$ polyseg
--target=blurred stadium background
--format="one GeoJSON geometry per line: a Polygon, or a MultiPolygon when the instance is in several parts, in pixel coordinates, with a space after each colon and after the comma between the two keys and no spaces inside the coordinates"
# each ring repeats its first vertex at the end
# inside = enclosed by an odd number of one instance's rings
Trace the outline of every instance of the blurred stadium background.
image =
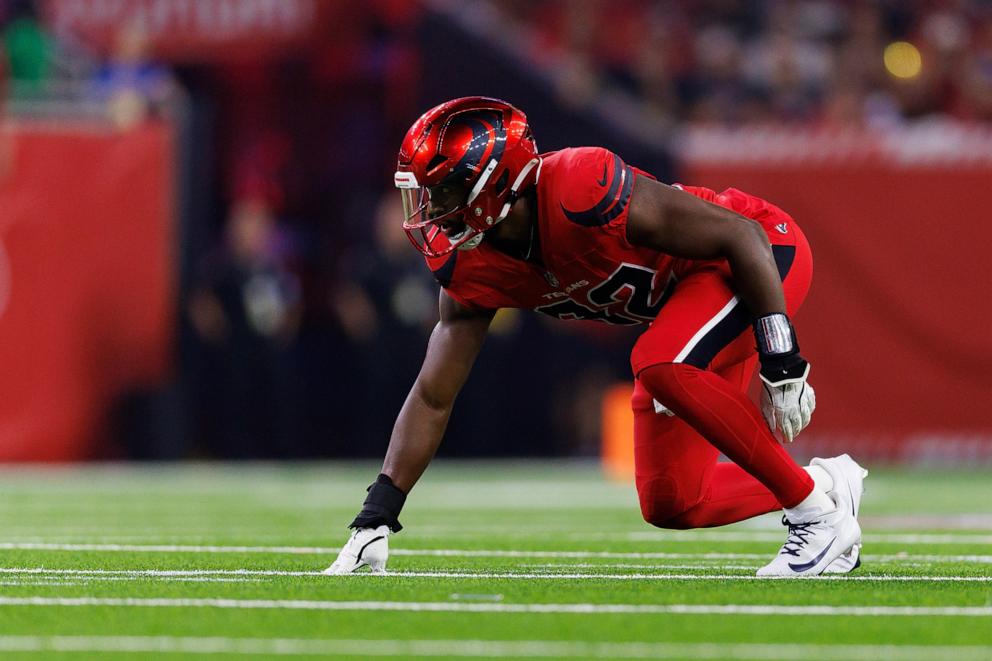
{"type": "MultiPolygon", "coordinates": [[[[796,320],[818,394],[818,414],[795,448],[798,456],[848,451],[866,462],[992,465],[992,268],[988,194],[992,179],[992,6],[980,0],[825,1],[630,0],[0,0],[0,461],[380,457],[395,414],[416,373],[436,314],[436,284],[400,230],[399,198],[391,188],[396,149],[408,125],[425,109],[455,95],[482,94],[505,98],[528,112],[542,150],[585,144],[605,145],[665,181],[738,188],[766,197],[792,213],[811,238],[817,265],[812,294],[796,320]]],[[[553,322],[530,314],[502,313],[450,425],[442,456],[599,456],[605,438],[622,437],[631,330],[553,322]]],[[[623,468],[623,448],[608,453],[623,468]]]]}

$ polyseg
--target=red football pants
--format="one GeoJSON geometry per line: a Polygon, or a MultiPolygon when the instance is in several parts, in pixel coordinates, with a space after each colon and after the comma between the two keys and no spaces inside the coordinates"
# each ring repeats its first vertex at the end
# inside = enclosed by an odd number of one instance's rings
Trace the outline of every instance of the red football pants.
{"type": "MultiPolygon", "coordinates": [[[[631,352],[636,385],[632,401],[635,423],[635,477],[642,513],[647,522],[666,528],[691,528],[723,525],[800,503],[814,487],[811,478],[787,453],[770,432],[757,406],[746,395],[757,365],[750,314],[736,296],[726,262],[683,263],[672,296],[631,352]],[[677,414],[672,417],[656,411],[656,403],[677,414]],[[721,452],[734,463],[717,463],[721,452]]],[[[795,313],[807,294],[812,274],[812,260],[808,244],[797,226],[789,220],[789,235],[769,238],[791,241],[773,246],[790,315],[795,313]]]]}

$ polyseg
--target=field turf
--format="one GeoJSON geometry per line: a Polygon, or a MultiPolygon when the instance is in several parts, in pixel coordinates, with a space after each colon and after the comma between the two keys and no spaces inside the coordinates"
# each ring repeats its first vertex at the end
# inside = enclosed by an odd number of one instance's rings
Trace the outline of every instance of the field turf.
{"type": "Polygon", "coordinates": [[[402,519],[407,529],[391,538],[390,575],[327,577],[318,573],[333,560],[377,467],[371,464],[117,466],[63,469],[7,468],[0,471],[0,652],[2,659],[325,657],[329,658],[682,659],[992,660],[992,486],[987,471],[956,472],[872,470],[863,504],[864,566],[851,577],[758,581],[752,576],[785,539],[775,514],[724,529],[679,532],[655,530],[640,520],[632,485],[606,481],[593,464],[530,463],[437,463],[410,497],[402,519]]]}

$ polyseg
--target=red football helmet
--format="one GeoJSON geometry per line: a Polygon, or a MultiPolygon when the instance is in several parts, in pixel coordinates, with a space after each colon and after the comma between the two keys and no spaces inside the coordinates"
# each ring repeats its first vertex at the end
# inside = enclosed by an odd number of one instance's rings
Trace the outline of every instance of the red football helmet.
{"type": "Polygon", "coordinates": [[[482,233],[504,219],[521,192],[535,182],[540,158],[525,115],[512,105],[498,99],[483,97],[465,97],[446,102],[433,108],[420,117],[407,132],[400,149],[395,184],[402,194],[406,218],[403,227],[414,246],[428,257],[438,257],[457,249],[475,248],[482,239],[482,233]],[[448,241],[434,239],[442,229],[448,241]]]}

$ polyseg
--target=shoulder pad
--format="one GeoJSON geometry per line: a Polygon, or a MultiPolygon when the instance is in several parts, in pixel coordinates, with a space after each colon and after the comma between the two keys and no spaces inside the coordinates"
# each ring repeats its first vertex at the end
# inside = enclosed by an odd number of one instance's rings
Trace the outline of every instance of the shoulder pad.
{"type": "Polygon", "coordinates": [[[629,202],[633,186],[634,172],[619,156],[603,148],[579,148],[572,150],[566,157],[559,203],[564,214],[570,221],[580,226],[591,227],[601,226],[609,223],[623,214],[629,202]]]}

